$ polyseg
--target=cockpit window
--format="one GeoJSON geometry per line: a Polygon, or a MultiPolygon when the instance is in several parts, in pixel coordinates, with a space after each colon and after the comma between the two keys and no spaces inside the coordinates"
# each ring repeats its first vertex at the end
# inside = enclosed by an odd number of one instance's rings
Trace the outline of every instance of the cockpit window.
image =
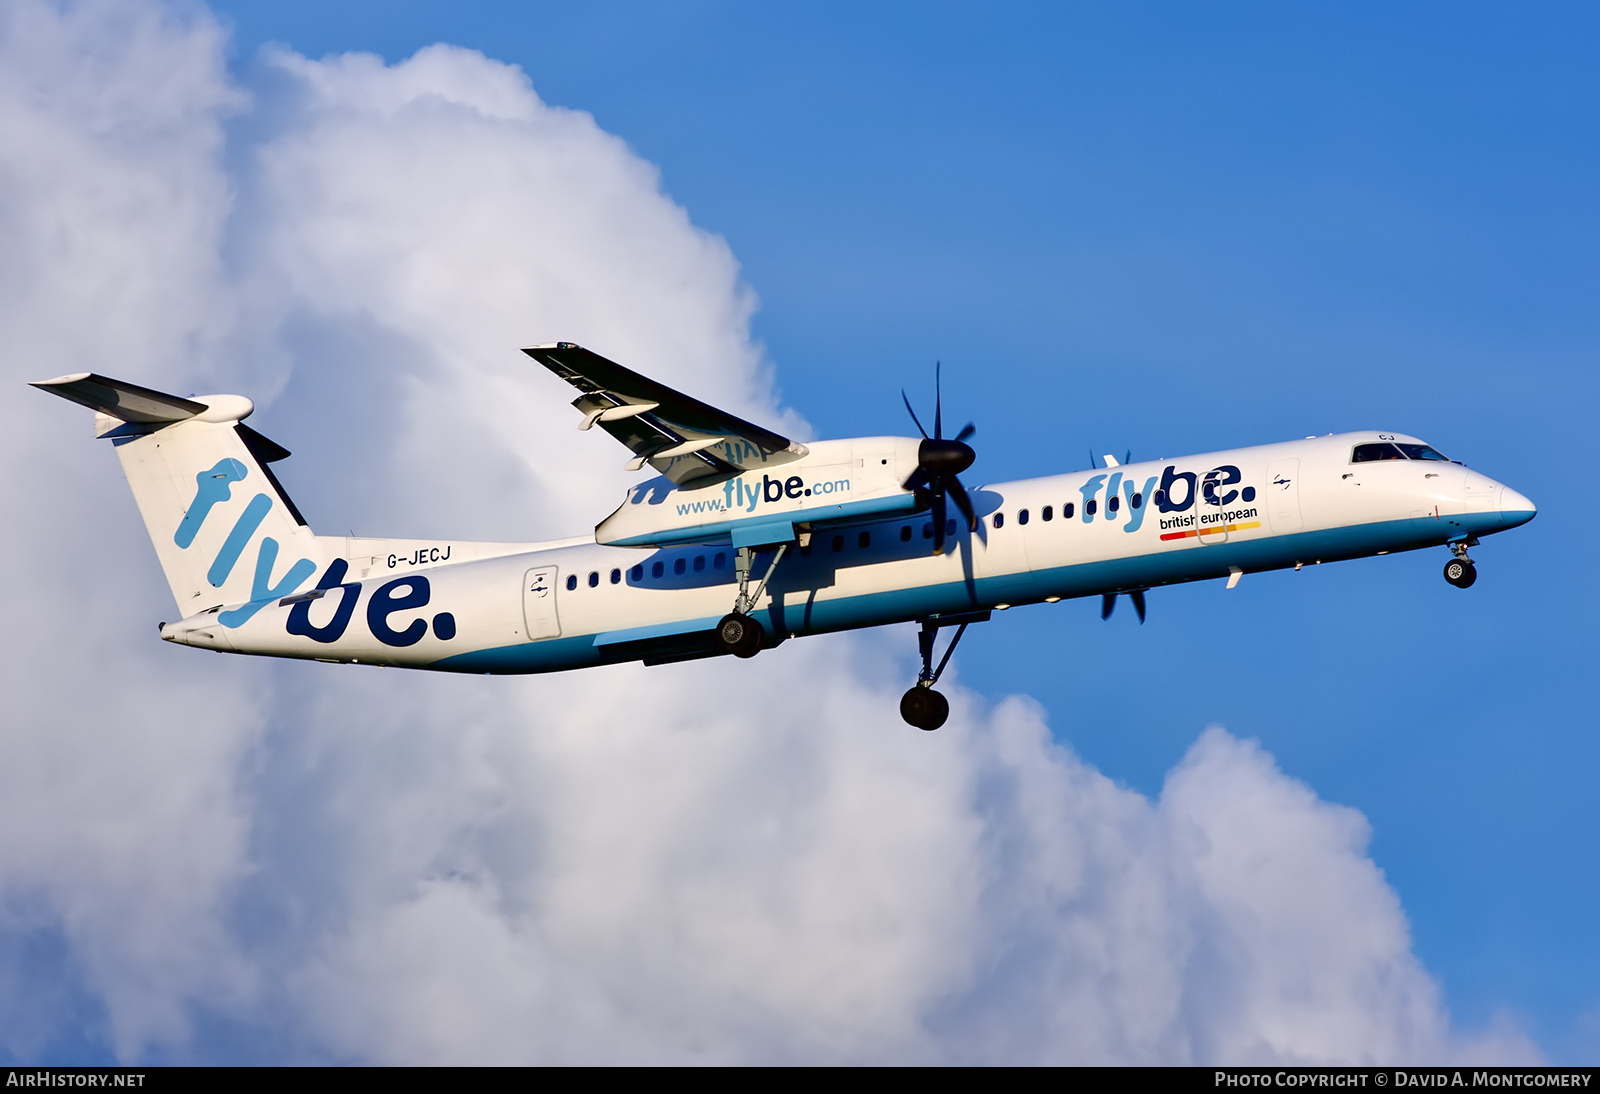
{"type": "Polygon", "coordinates": [[[1357,463],[1405,459],[1450,462],[1448,458],[1427,444],[1382,442],[1358,445],[1353,449],[1352,462],[1357,463]]]}
{"type": "Polygon", "coordinates": [[[1428,460],[1450,462],[1448,458],[1429,445],[1422,444],[1398,443],[1398,446],[1407,457],[1414,460],[1428,460]]]}
{"type": "Polygon", "coordinates": [[[1393,443],[1380,443],[1363,444],[1355,447],[1352,459],[1352,463],[1370,462],[1388,460],[1401,460],[1407,458],[1393,443]]]}

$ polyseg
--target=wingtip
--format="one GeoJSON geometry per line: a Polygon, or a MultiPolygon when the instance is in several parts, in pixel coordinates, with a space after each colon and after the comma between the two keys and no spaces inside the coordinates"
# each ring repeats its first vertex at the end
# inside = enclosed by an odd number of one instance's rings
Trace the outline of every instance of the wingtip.
{"type": "Polygon", "coordinates": [[[31,386],[42,389],[80,381],[88,378],[92,374],[85,372],[83,373],[68,374],[45,380],[26,382],[31,386]]]}

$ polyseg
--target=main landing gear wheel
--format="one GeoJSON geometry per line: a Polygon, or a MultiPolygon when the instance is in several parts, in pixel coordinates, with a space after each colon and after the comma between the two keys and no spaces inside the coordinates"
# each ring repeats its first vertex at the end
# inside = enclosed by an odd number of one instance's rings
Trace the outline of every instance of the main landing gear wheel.
{"type": "Polygon", "coordinates": [[[900,703],[900,710],[903,720],[914,727],[927,731],[937,730],[945,723],[949,715],[949,703],[943,695],[929,687],[918,684],[909,689],[903,696],[900,703]]]}
{"type": "Polygon", "coordinates": [[[1456,587],[1464,589],[1472,586],[1476,579],[1476,573],[1475,566],[1471,560],[1464,557],[1457,557],[1450,560],[1446,563],[1443,572],[1446,581],[1456,587]]]}
{"type": "Polygon", "coordinates": [[[722,619],[718,626],[716,638],[725,651],[741,658],[751,658],[762,649],[764,632],[758,621],[739,613],[731,613],[722,619]]]}
{"type": "Polygon", "coordinates": [[[917,683],[902,696],[900,710],[903,720],[914,727],[927,731],[937,730],[948,720],[949,704],[945,697],[933,689],[969,624],[987,620],[990,614],[988,609],[949,616],[934,616],[923,620],[919,632],[919,650],[922,666],[917,683]],[[956,626],[957,630],[938,665],[933,665],[932,655],[937,631],[945,626],[956,626]]]}

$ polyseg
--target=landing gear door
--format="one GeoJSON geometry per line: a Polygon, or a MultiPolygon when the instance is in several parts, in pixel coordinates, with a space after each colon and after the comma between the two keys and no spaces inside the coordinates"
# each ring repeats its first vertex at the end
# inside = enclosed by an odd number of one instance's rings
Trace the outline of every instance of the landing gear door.
{"type": "Polygon", "coordinates": [[[1266,499],[1269,518],[1273,532],[1279,534],[1300,531],[1304,528],[1298,493],[1298,459],[1284,459],[1270,462],[1267,469],[1266,499]]]}
{"type": "Polygon", "coordinates": [[[523,583],[523,608],[527,638],[533,640],[559,636],[561,632],[556,603],[558,568],[553,565],[527,570],[523,583]]]}

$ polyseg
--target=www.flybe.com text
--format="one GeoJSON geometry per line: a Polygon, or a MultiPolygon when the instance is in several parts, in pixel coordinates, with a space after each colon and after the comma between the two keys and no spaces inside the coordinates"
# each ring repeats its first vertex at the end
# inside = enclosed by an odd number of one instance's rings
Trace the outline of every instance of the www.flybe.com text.
{"type": "Polygon", "coordinates": [[[760,484],[747,483],[742,477],[724,482],[723,497],[677,504],[678,515],[740,511],[752,512],[761,504],[821,495],[848,493],[851,485],[848,479],[828,480],[807,484],[801,476],[796,475],[782,480],[763,475],[760,484]]]}

